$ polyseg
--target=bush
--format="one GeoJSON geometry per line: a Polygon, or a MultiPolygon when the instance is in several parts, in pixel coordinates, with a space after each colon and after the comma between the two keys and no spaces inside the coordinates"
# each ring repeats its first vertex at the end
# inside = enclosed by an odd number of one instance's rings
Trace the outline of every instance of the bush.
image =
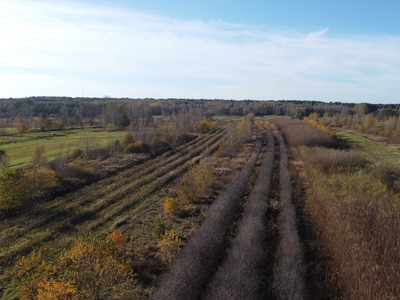
{"type": "Polygon", "coordinates": [[[29,183],[26,177],[17,170],[12,170],[7,168],[0,171],[0,210],[10,210],[19,209],[28,205],[31,203],[31,191],[29,183]]]}
{"type": "Polygon", "coordinates": [[[107,124],[106,129],[107,132],[114,132],[119,130],[118,127],[113,124],[107,124]]]}
{"type": "Polygon", "coordinates": [[[118,249],[116,243],[108,239],[91,235],[86,235],[75,239],[72,248],[67,250],[50,265],[42,259],[40,253],[33,252],[28,260],[24,257],[19,261],[13,271],[14,279],[14,284],[22,288],[20,292],[20,299],[108,299],[118,293],[129,288],[132,284],[134,276],[131,266],[131,261],[124,256],[118,249]]]}
{"type": "Polygon", "coordinates": [[[125,154],[134,153],[149,153],[151,152],[151,148],[150,145],[147,144],[142,142],[143,141],[138,140],[133,143],[130,144],[124,148],[124,152],[125,154]]]}
{"type": "Polygon", "coordinates": [[[176,192],[180,200],[184,202],[195,202],[203,198],[208,198],[212,192],[212,187],[214,183],[215,179],[213,174],[206,165],[200,165],[194,167],[186,174],[184,176],[180,182],[179,187],[176,192]]]}
{"type": "Polygon", "coordinates": [[[46,167],[33,167],[32,169],[25,173],[25,176],[28,181],[29,182],[33,197],[43,197],[54,188],[58,185],[57,176],[55,171],[46,167]]]}
{"type": "Polygon", "coordinates": [[[182,206],[179,200],[175,198],[170,197],[166,197],[164,200],[164,211],[169,214],[177,216],[181,214],[182,212],[182,206]]]}
{"type": "Polygon", "coordinates": [[[159,242],[157,246],[159,249],[156,255],[156,256],[164,262],[170,264],[178,253],[179,253],[180,249],[183,244],[178,235],[173,231],[167,231],[162,237],[161,241],[159,242]]]}
{"type": "Polygon", "coordinates": [[[128,146],[130,144],[134,143],[135,140],[134,139],[133,135],[129,132],[125,134],[121,142],[121,146],[124,147],[128,146]]]}
{"type": "Polygon", "coordinates": [[[77,147],[76,149],[75,147],[70,155],[71,160],[72,159],[83,158],[85,155],[84,151],[81,148],[77,147]]]}
{"type": "Polygon", "coordinates": [[[163,220],[158,218],[154,220],[153,228],[152,232],[153,236],[158,237],[160,237],[165,234],[166,228],[167,227],[165,221],[163,221],[163,220]]]}

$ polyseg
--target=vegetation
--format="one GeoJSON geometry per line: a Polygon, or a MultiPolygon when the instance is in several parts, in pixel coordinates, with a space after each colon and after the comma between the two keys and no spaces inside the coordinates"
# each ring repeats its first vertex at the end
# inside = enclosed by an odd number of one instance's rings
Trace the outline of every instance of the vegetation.
{"type": "Polygon", "coordinates": [[[221,101],[161,99],[80,99],[39,97],[22,99],[0,99],[0,296],[6,299],[137,299],[150,297],[154,299],[220,298],[239,299],[296,299],[312,297],[317,299],[391,299],[398,295],[399,277],[397,232],[399,215],[400,173],[396,145],[399,135],[399,106],[291,101],[221,101]],[[261,129],[266,131],[268,144],[263,146],[261,129]]]}
{"type": "Polygon", "coordinates": [[[114,295],[117,291],[123,294],[129,287],[134,278],[130,265],[131,263],[129,259],[124,257],[119,250],[121,246],[121,239],[117,239],[118,233],[110,236],[108,240],[103,238],[86,235],[75,239],[73,246],[58,257],[56,261],[50,264],[43,260],[40,252],[33,251],[29,257],[22,257],[21,259],[13,270],[15,288],[20,290],[19,295],[20,299],[103,299],[114,295]]]}

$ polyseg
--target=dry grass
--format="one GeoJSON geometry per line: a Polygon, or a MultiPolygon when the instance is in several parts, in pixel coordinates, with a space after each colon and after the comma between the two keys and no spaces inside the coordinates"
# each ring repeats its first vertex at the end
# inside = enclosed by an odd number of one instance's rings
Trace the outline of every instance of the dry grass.
{"type": "MultiPolygon", "coordinates": [[[[339,169],[331,165],[329,151],[320,149],[327,152],[327,163],[322,163],[323,168],[316,167],[307,161],[313,156],[306,156],[305,168],[310,189],[306,207],[307,211],[312,217],[317,227],[324,247],[333,261],[335,269],[346,299],[397,299],[400,292],[400,242],[398,238],[398,229],[400,225],[400,202],[399,195],[390,191],[386,185],[379,181],[373,171],[360,168],[364,165],[362,161],[357,171],[339,169]]],[[[347,157],[348,153],[338,150],[334,155],[340,163],[340,156],[347,157]]]]}
{"type": "Polygon", "coordinates": [[[290,146],[297,146],[301,145],[312,146],[335,147],[337,146],[337,141],[334,139],[327,133],[322,130],[308,124],[306,124],[296,120],[285,118],[276,118],[271,121],[278,126],[286,140],[290,146]]]}

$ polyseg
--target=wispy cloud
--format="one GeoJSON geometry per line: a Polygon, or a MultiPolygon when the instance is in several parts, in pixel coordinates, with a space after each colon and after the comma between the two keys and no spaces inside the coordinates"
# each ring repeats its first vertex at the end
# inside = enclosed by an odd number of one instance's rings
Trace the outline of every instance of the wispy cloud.
{"type": "Polygon", "coordinates": [[[35,95],[60,95],[79,96],[83,87],[87,96],[111,95],[118,97],[177,97],[243,99],[313,99],[325,101],[338,101],[397,102],[400,92],[400,36],[333,36],[335,29],[317,29],[313,32],[274,31],[267,28],[217,22],[185,21],[133,11],[69,2],[5,1],[0,4],[0,97],[13,97],[35,95]]]}

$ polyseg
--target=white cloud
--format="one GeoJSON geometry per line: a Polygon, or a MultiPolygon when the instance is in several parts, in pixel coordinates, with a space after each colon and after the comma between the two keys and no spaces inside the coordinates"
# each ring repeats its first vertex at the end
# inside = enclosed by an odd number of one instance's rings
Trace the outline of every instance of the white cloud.
{"type": "Polygon", "coordinates": [[[124,11],[107,7],[80,4],[69,2],[4,1],[0,4],[0,87],[0,97],[13,97],[35,95],[56,95],[79,96],[83,87],[87,96],[101,96],[106,94],[118,97],[169,97],[251,99],[312,99],[324,101],[339,101],[398,102],[400,75],[400,36],[362,36],[332,37],[328,34],[335,29],[325,29],[307,33],[270,31],[266,28],[219,22],[181,21],[134,11],[124,11]]]}

